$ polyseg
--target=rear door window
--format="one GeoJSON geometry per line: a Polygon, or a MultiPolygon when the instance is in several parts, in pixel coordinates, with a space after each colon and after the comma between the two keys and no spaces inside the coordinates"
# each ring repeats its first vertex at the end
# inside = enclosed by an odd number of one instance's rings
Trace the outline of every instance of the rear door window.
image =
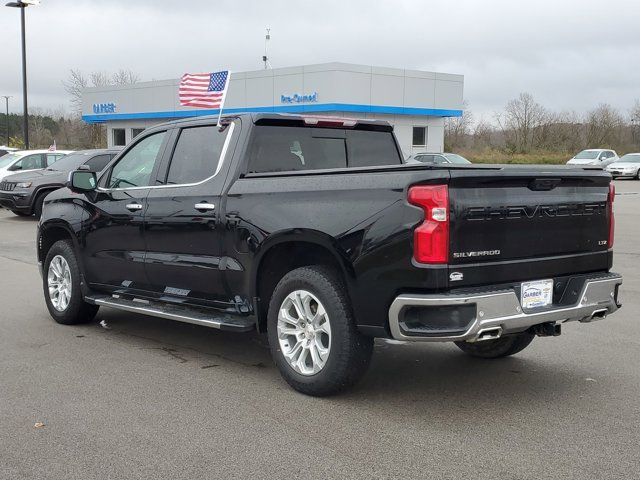
{"type": "Polygon", "coordinates": [[[255,127],[254,136],[249,158],[248,173],[276,172],[341,168],[345,168],[347,164],[345,138],[344,130],[332,130],[326,129],[320,134],[319,129],[307,128],[263,125],[255,127]]]}
{"type": "Polygon", "coordinates": [[[402,163],[395,141],[391,132],[356,130],[347,130],[348,162],[348,167],[386,166],[384,165],[398,165],[402,163]]]}
{"type": "Polygon", "coordinates": [[[61,158],[65,155],[61,154],[46,154],[46,166],[51,166],[61,158]]]}
{"type": "Polygon", "coordinates": [[[252,145],[250,151],[248,173],[255,173],[327,169],[391,165],[402,165],[402,159],[391,132],[275,126],[255,126],[252,145]]]}
{"type": "Polygon", "coordinates": [[[222,151],[229,129],[225,129],[221,132],[219,126],[201,126],[181,129],[173,154],[166,179],[166,184],[182,184],[197,183],[214,175],[218,167],[222,151]]]}

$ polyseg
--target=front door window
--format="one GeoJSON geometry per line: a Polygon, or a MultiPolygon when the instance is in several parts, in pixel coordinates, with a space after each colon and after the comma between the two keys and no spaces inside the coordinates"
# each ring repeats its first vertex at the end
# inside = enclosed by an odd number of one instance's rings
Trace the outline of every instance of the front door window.
{"type": "Polygon", "coordinates": [[[128,188],[146,186],[151,185],[151,176],[156,162],[160,156],[160,150],[163,143],[166,132],[160,132],[144,138],[130,149],[113,168],[110,177],[108,184],[108,188],[128,188]]]}

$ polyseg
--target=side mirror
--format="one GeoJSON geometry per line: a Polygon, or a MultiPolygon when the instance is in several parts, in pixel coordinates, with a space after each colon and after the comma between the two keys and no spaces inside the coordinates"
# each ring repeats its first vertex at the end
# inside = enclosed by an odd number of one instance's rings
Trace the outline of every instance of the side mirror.
{"type": "Polygon", "coordinates": [[[70,173],[68,185],[70,189],[74,192],[79,193],[83,193],[90,192],[95,190],[97,186],[97,178],[95,172],[88,171],[84,170],[77,170],[70,173]]]}

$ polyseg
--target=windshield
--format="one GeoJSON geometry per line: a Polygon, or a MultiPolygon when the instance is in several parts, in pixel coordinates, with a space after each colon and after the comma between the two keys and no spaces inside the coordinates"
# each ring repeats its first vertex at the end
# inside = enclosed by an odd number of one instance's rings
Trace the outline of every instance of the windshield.
{"type": "Polygon", "coordinates": [[[90,153],[77,152],[72,154],[66,155],[56,162],[50,167],[46,170],[69,171],[75,170],[79,166],[89,159],[90,159],[92,154],[90,153]]]}
{"type": "Polygon", "coordinates": [[[444,154],[444,155],[450,163],[457,164],[469,164],[472,163],[460,155],[454,154],[444,154]]]}
{"type": "Polygon", "coordinates": [[[577,159],[595,159],[598,157],[599,151],[585,150],[577,154],[574,158],[577,159]]]}
{"type": "Polygon", "coordinates": [[[623,162],[627,162],[640,163],[640,154],[627,154],[623,156],[615,163],[623,162]]]}
{"type": "Polygon", "coordinates": [[[12,154],[8,154],[1,157],[0,158],[0,168],[3,168],[9,166],[22,157],[21,155],[12,154]]]}

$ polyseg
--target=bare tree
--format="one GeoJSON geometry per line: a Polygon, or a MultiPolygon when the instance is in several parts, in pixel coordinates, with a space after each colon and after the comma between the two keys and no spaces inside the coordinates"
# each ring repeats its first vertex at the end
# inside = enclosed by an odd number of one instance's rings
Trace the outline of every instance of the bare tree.
{"type": "Polygon", "coordinates": [[[506,105],[504,113],[497,115],[497,121],[505,136],[506,146],[508,150],[521,153],[528,153],[537,146],[539,129],[547,119],[547,112],[544,107],[536,102],[531,94],[527,93],[521,93],[518,98],[510,100],[506,105]]]}
{"type": "Polygon", "coordinates": [[[70,102],[72,107],[73,112],[79,116],[82,110],[82,92],[88,85],[88,81],[81,71],[77,70],[71,69],[67,80],[62,81],[65,90],[71,98],[70,102]]]}
{"type": "Polygon", "coordinates": [[[115,85],[127,85],[134,84],[139,82],[139,76],[135,73],[133,71],[129,70],[120,69],[112,75],[111,83],[115,85]]]}
{"type": "Polygon", "coordinates": [[[640,100],[636,99],[634,105],[631,109],[629,113],[631,126],[631,142],[634,147],[640,143],[640,100]]]}
{"type": "Polygon", "coordinates": [[[468,108],[468,104],[465,100],[463,103],[463,112],[461,117],[449,117],[445,119],[444,132],[444,138],[445,150],[450,151],[462,148],[466,145],[468,138],[471,132],[471,128],[473,124],[473,114],[468,108]]]}
{"type": "Polygon", "coordinates": [[[539,141],[537,146],[547,151],[558,152],[572,152],[584,148],[585,142],[583,125],[577,113],[570,111],[557,113],[548,113],[546,121],[539,129],[537,137],[539,141]]]}
{"type": "Polygon", "coordinates": [[[588,113],[585,121],[586,127],[586,133],[587,145],[591,148],[613,148],[620,142],[622,135],[622,130],[625,125],[624,119],[618,110],[608,104],[601,104],[597,107],[588,113]]]}
{"type": "Polygon", "coordinates": [[[121,69],[111,75],[105,72],[93,72],[89,74],[88,78],[79,70],[72,69],[69,73],[69,77],[62,81],[64,88],[71,98],[72,111],[76,114],[81,116],[82,106],[82,94],[83,90],[89,87],[100,87],[110,85],[125,85],[137,83],[139,80],[139,76],[130,70],[121,69]]]}
{"type": "Polygon", "coordinates": [[[494,128],[482,117],[476,125],[473,132],[473,145],[475,149],[480,149],[490,147],[492,146],[491,136],[494,130],[494,128]]]}
{"type": "Polygon", "coordinates": [[[96,148],[104,146],[105,128],[103,124],[85,124],[81,122],[80,118],[82,114],[82,95],[84,90],[89,87],[100,87],[110,85],[123,85],[132,84],[138,82],[139,78],[137,74],[129,70],[121,69],[111,75],[105,72],[92,72],[87,77],[79,70],[70,70],[68,79],[62,82],[66,91],[71,96],[71,103],[73,112],[76,118],[68,127],[73,129],[76,133],[77,143],[79,146],[96,148]]]}

